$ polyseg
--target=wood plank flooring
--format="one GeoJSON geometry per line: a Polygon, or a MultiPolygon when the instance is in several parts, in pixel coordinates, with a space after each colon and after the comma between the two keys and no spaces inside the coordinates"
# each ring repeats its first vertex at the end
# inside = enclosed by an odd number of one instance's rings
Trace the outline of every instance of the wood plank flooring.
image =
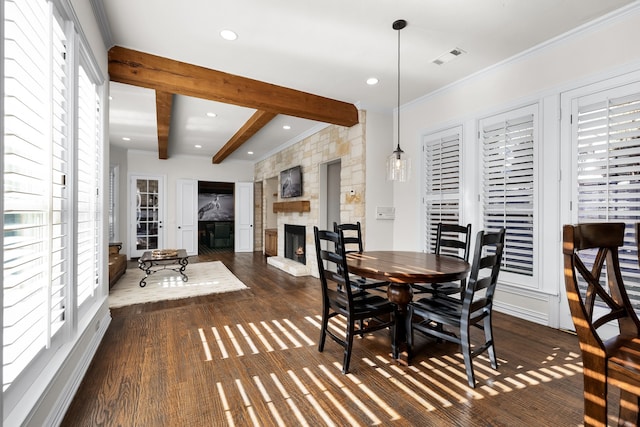
{"type": "Polygon", "coordinates": [[[220,259],[250,290],[125,307],[112,311],[113,321],[64,419],[63,426],[316,426],[325,425],[444,426],[577,426],[582,424],[582,370],[576,336],[497,313],[493,322],[500,368],[494,372],[485,356],[474,360],[478,382],[476,389],[469,389],[459,349],[453,344],[422,340],[410,367],[391,360],[388,335],[382,331],[355,341],[350,375],[341,375],[342,349],[328,339],[323,353],[318,352],[320,293],[318,278],[309,277],[295,278],[267,264],[262,254],[222,253],[198,258],[202,260],[220,259]]]}

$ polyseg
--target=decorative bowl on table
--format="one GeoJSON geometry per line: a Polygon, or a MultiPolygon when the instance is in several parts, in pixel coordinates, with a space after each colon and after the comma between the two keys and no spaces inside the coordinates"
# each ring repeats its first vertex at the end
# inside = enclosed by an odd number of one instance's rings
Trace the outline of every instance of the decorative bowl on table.
{"type": "Polygon", "coordinates": [[[177,256],[178,251],[175,249],[160,249],[156,250],[152,250],[152,256],[155,258],[160,258],[173,257],[177,256]]]}

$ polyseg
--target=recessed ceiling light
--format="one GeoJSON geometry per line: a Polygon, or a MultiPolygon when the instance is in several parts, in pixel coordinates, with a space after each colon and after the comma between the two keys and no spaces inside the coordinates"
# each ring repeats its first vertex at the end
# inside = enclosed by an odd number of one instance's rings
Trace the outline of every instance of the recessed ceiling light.
{"type": "Polygon", "coordinates": [[[198,149],[202,148],[202,145],[198,144],[194,145],[194,147],[198,149]]]}
{"type": "Polygon", "coordinates": [[[283,128],[283,129],[288,130],[292,129],[290,128],[292,127],[288,125],[284,125],[283,128]]]}
{"type": "Polygon", "coordinates": [[[368,78],[366,82],[369,85],[375,85],[380,81],[377,78],[373,77],[369,78],[368,78]]]}
{"type": "Polygon", "coordinates": [[[111,96],[109,96],[109,100],[113,100],[113,97],[111,96]]]}
{"type": "Polygon", "coordinates": [[[208,112],[205,114],[209,117],[216,117],[217,115],[216,113],[212,112],[208,112]]]}
{"type": "Polygon", "coordinates": [[[255,153],[252,151],[248,151],[247,154],[252,155],[255,153]]]}
{"type": "Polygon", "coordinates": [[[231,41],[236,40],[238,36],[237,35],[236,33],[230,30],[225,29],[220,32],[221,37],[226,40],[231,41]]]}
{"type": "Polygon", "coordinates": [[[122,140],[126,141],[130,141],[132,139],[128,137],[123,137],[122,140]]]}

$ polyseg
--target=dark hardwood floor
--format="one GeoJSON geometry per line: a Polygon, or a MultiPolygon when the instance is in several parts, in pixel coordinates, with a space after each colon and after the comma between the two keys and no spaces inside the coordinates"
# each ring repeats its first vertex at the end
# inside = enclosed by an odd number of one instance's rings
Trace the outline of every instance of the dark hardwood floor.
{"type": "Polygon", "coordinates": [[[341,375],[342,348],[328,339],[323,353],[318,352],[320,289],[318,278],[294,277],[267,264],[262,254],[219,253],[198,258],[202,261],[220,259],[250,290],[112,309],[112,323],[63,421],[63,426],[167,426],[384,425],[407,426],[577,426],[582,424],[582,373],[577,338],[573,335],[497,313],[494,322],[499,369],[494,371],[484,356],[474,360],[479,383],[475,390],[468,387],[459,349],[453,344],[416,339],[422,344],[410,366],[392,361],[387,333],[382,331],[355,341],[350,375],[341,375]]]}

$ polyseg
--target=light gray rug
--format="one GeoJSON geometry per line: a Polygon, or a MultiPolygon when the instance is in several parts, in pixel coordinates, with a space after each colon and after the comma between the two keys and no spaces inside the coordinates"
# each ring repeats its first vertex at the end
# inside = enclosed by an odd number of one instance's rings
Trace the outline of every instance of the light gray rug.
{"type": "Polygon", "coordinates": [[[144,272],[137,268],[128,268],[126,272],[110,291],[109,298],[109,307],[113,308],[136,304],[166,300],[186,298],[209,294],[235,291],[249,288],[244,284],[220,261],[188,264],[184,273],[188,276],[188,282],[183,282],[180,274],[169,269],[156,272],[147,278],[145,287],[140,287],[139,282],[144,276],[144,272]]]}

